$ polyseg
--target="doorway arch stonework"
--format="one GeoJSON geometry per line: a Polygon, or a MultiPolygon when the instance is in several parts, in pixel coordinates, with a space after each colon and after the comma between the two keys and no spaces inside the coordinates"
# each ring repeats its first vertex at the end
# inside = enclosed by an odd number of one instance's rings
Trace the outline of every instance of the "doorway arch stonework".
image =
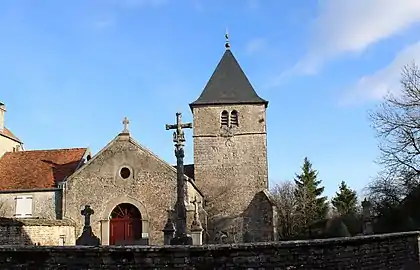
{"type": "Polygon", "coordinates": [[[110,224],[110,216],[115,207],[121,204],[130,204],[136,207],[140,211],[142,218],[142,239],[149,239],[149,217],[148,212],[145,206],[139,201],[132,197],[128,196],[121,196],[111,200],[107,202],[104,210],[101,215],[101,239],[102,245],[109,245],[110,238],[110,230],[109,232],[110,224]]]}

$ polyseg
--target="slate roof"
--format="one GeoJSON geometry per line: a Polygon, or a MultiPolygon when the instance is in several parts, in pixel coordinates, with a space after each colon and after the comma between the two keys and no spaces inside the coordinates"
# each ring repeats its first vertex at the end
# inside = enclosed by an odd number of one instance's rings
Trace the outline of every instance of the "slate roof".
{"type": "Polygon", "coordinates": [[[190,104],[191,108],[202,105],[240,104],[263,104],[268,105],[268,101],[265,100],[258,96],[230,49],[226,49],[226,50],[207,84],[198,99],[190,104]]]}
{"type": "Polygon", "coordinates": [[[0,160],[0,191],[27,189],[54,188],[57,187],[57,183],[69,176],[83,163],[83,158],[88,148],[74,148],[70,149],[37,150],[31,151],[6,152],[0,160]]]}
{"type": "Polygon", "coordinates": [[[0,130],[0,135],[11,139],[19,143],[22,143],[10,130],[5,127],[4,126],[3,130],[0,130]]]}

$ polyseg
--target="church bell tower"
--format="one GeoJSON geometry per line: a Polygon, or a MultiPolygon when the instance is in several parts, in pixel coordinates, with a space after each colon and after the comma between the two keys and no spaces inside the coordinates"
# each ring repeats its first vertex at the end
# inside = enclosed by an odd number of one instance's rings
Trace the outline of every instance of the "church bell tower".
{"type": "Polygon", "coordinates": [[[226,49],[221,59],[207,84],[198,99],[190,104],[193,115],[194,167],[194,172],[196,184],[203,193],[206,199],[206,209],[210,217],[235,217],[241,215],[249,205],[256,193],[268,188],[267,142],[266,135],[266,109],[269,103],[257,94],[231,51],[228,38],[225,45],[226,49]]]}

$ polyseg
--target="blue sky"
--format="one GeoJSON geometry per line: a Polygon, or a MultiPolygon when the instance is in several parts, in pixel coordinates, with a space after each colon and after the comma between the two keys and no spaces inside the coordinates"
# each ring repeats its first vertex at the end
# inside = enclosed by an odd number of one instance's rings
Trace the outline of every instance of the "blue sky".
{"type": "MultiPolygon", "coordinates": [[[[187,122],[192,119],[188,104],[198,97],[224,51],[224,31],[228,27],[233,51],[258,93],[270,102],[267,115],[270,176],[271,185],[292,178],[299,171],[305,155],[311,160],[326,188],[326,195],[333,195],[342,179],[360,192],[379,169],[374,161],[378,156],[377,142],[366,115],[389,90],[398,94],[398,82],[401,66],[420,60],[420,0],[307,0],[291,1],[269,0],[211,0],[87,0],[55,1],[3,0],[0,5],[0,99],[7,105],[6,124],[25,144],[27,149],[90,147],[95,154],[122,130],[122,120],[125,115],[131,120],[130,131],[138,141],[169,162],[174,163],[171,132],[165,131],[164,124],[175,122],[175,111],[182,111],[187,122]]],[[[187,162],[192,162],[192,136],[188,131],[187,162]]]]}

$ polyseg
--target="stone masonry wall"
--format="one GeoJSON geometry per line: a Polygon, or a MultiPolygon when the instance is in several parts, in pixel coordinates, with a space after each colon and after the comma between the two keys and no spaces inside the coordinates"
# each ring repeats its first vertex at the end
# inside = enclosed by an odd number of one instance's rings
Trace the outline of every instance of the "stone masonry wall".
{"type": "Polygon", "coordinates": [[[32,247],[0,246],[0,264],[3,269],[65,269],[114,269],[255,269],[297,269],[301,270],[310,269],[338,270],[343,269],[373,270],[402,269],[411,270],[420,269],[419,256],[418,232],[405,233],[322,240],[284,242],[230,245],[211,245],[187,247],[179,246],[144,247],[32,247]]]}
{"type": "Polygon", "coordinates": [[[233,224],[240,223],[236,219],[241,216],[257,193],[268,187],[268,175],[266,133],[266,115],[264,105],[227,105],[225,106],[214,106],[198,107],[193,109],[194,129],[194,173],[197,186],[203,192],[207,203],[205,208],[209,215],[209,230],[213,227],[220,231],[231,231],[233,224]],[[238,113],[239,125],[227,131],[220,125],[220,116],[223,110],[230,112],[235,109],[238,113]]]}
{"type": "Polygon", "coordinates": [[[30,195],[33,199],[33,210],[32,214],[33,218],[49,219],[52,220],[59,218],[61,214],[61,190],[48,190],[44,191],[32,190],[34,191],[2,193],[0,195],[0,216],[9,218],[13,218],[16,210],[16,202],[15,198],[18,196],[30,195]]]}
{"type": "Polygon", "coordinates": [[[0,245],[39,245],[46,246],[69,245],[75,245],[75,240],[76,236],[73,224],[69,221],[65,220],[49,220],[35,219],[19,220],[0,218],[0,245]]]}

